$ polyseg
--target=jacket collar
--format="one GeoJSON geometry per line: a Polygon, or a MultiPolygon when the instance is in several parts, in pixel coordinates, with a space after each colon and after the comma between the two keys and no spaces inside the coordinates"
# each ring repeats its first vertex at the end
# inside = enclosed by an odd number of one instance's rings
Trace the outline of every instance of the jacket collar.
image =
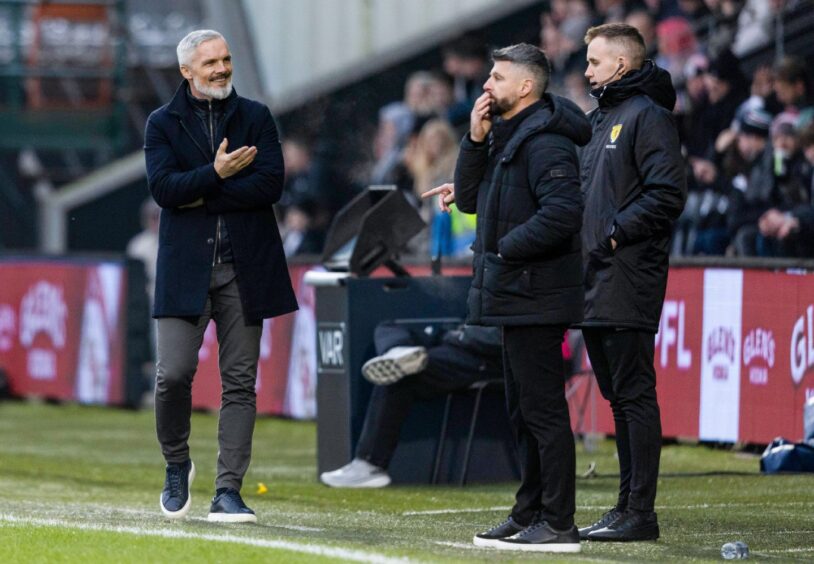
{"type": "MultiPolygon", "coordinates": [[[[192,116],[193,109],[192,104],[188,98],[187,94],[188,90],[188,83],[184,78],[181,82],[167,108],[170,113],[176,115],[182,119],[186,119],[192,116]]],[[[239,97],[234,88],[229,96],[223,101],[224,105],[225,118],[227,121],[237,106],[239,97]]]]}
{"type": "Polygon", "coordinates": [[[590,96],[598,101],[599,108],[605,110],[617,106],[629,98],[638,95],[646,95],[659,105],[672,112],[676,102],[676,94],[669,72],[656,65],[652,60],[646,60],[641,68],[627,74],[618,80],[590,91],[590,96]]]}
{"type": "Polygon", "coordinates": [[[505,120],[501,118],[496,120],[492,129],[491,143],[494,151],[501,154],[515,134],[523,122],[530,116],[543,106],[542,100],[537,100],[509,119],[505,120]]]}
{"type": "MultiPolygon", "coordinates": [[[[192,139],[195,145],[207,159],[212,158],[211,152],[205,149],[209,142],[204,138],[200,127],[195,124],[195,109],[188,93],[188,81],[182,80],[167,108],[168,112],[178,118],[182,127],[192,139]]],[[[225,133],[227,123],[236,110],[239,98],[234,89],[231,94],[223,101],[223,130],[225,133]]],[[[217,140],[213,140],[216,147],[219,144],[217,140]]]]}
{"type": "Polygon", "coordinates": [[[535,109],[524,118],[508,142],[501,158],[503,162],[511,161],[526,139],[537,133],[546,132],[556,133],[569,138],[578,146],[584,146],[591,139],[591,125],[582,110],[572,102],[562,97],[546,93],[538,104],[532,105],[535,109]]]}

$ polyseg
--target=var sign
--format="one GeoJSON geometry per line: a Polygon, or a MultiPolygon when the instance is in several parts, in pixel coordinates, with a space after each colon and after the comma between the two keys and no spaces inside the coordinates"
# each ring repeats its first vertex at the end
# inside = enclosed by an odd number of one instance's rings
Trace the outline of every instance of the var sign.
{"type": "Polygon", "coordinates": [[[344,364],[345,346],[345,323],[319,323],[317,330],[317,339],[318,369],[320,372],[329,371],[343,371],[345,366],[344,364]]]}

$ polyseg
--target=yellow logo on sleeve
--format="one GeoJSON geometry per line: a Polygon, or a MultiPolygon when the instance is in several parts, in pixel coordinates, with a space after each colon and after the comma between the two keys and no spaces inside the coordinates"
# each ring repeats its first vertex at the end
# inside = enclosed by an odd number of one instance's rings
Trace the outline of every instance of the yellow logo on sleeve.
{"type": "Polygon", "coordinates": [[[611,143],[615,143],[619,136],[621,132],[623,125],[621,124],[617,124],[613,126],[611,131],[610,138],[611,143]]]}

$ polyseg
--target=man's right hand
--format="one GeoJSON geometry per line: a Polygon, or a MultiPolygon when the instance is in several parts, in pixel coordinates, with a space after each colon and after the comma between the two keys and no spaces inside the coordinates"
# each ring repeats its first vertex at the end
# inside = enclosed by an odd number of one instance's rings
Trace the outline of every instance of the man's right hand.
{"type": "Polygon", "coordinates": [[[235,174],[252,163],[257,154],[257,148],[253,146],[252,147],[244,146],[230,153],[227,153],[228,141],[225,137],[219,146],[215,157],[214,166],[216,172],[220,178],[225,179],[235,174]]]}
{"type": "Polygon", "coordinates": [[[492,97],[488,92],[484,92],[475,102],[474,106],[470,115],[470,139],[476,143],[481,143],[485,141],[487,136],[491,129],[492,125],[491,107],[492,97]]]}
{"type": "Polygon", "coordinates": [[[455,202],[454,183],[446,183],[426,191],[421,196],[422,199],[426,199],[439,194],[439,207],[441,211],[449,213],[451,211],[448,205],[455,202]]]}

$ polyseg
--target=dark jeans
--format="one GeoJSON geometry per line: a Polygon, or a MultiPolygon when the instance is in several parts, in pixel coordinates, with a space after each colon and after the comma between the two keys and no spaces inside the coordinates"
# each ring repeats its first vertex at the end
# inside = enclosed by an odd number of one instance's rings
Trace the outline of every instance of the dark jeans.
{"type": "Polygon", "coordinates": [[[204,314],[197,318],[159,318],[157,324],[157,371],[155,393],[155,407],[157,434],[166,463],[181,463],[190,458],[188,442],[190,431],[191,399],[192,382],[198,365],[198,354],[209,319],[215,320],[219,347],[219,363],[221,375],[222,395],[218,432],[219,450],[217,468],[216,488],[241,488],[243,478],[249,466],[256,411],[256,397],[255,388],[262,322],[250,322],[244,318],[235,274],[232,264],[221,264],[214,267],[204,314]]]}
{"type": "Polygon", "coordinates": [[[582,330],[586,347],[602,396],[609,401],[613,413],[620,470],[620,483],[617,507],[621,509],[629,508],[640,511],[653,511],[656,494],[662,436],[661,432],[660,413],[656,392],[656,375],[653,362],[655,339],[654,334],[647,332],[612,328],[586,329],[582,330]]]}
{"type": "Polygon", "coordinates": [[[387,468],[397,445],[402,426],[415,400],[430,399],[453,391],[465,389],[478,380],[502,378],[501,358],[478,355],[468,350],[446,343],[441,343],[438,338],[428,338],[417,329],[412,331],[403,325],[385,323],[378,326],[374,334],[376,354],[379,355],[396,346],[426,346],[428,354],[428,365],[424,371],[403,378],[394,384],[374,387],[369,402],[361,434],[356,450],[356,457],[363,459],[378,467],[387,468]]]}
{"type": "Polygon", "coordinates": [[[548,521],[554,528],[565,529],[573,527],[575,507],[575,445],[565,393],[565,376],[562,352],[562,344],[565,326],[506,326],[503,330],[505,381],[508,410],[518,448],[521,465],[521,484],[516,494],[516,502],[512,510],[513,519],[523,525],[529,524],[537,518],[548,521]]]}

